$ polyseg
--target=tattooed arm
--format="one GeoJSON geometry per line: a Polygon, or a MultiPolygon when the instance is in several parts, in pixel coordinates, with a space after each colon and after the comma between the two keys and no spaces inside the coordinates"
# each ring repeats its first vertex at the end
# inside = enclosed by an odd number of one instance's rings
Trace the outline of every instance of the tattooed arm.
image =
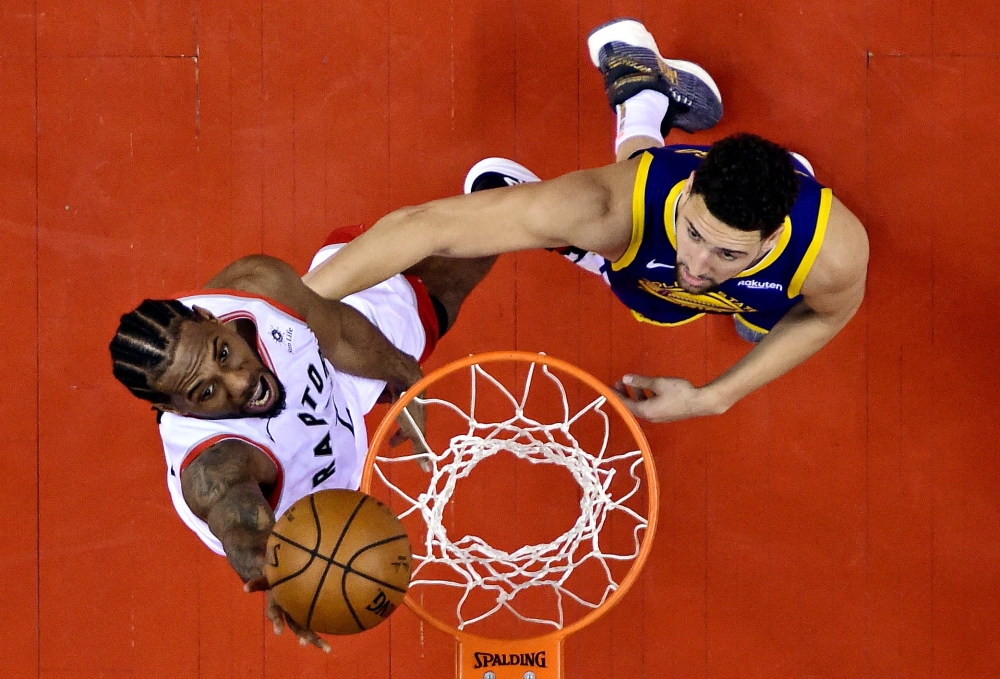
{"type": "Polygon", "coordinates": [[[275,483],[278,473],[273,463],[257,448],[238,440],[225,440],[207,449],[192,461],[182,474],[181,481],[184,499],[195,515],[207,523],[211,532],[222,542],[228,561],[245,583],[262,577],[267,538],[274,523],[274,517],[261,489],[262,484],[275,483]]]}
{"type": "MultiPolygon", "coordinates": [[[[194,514],[206,522],[210,530],[222,543],[228,561],[246,585],[248,591],[268,588],[264,573],[264,560],[267,541],[276,520],[261,488],[277,482],[277,467],[260,449],[238,440],[225,440],[207,449],[195,458],[181,474],[181,483],[184,499],[194,514]]],[[[303,644],[310,643],[329,653],[330,647],[321,637],[297,624],[281,610],[268,590],[267,597],[267,615],[278,635],[286,623],[303,644]]]]}

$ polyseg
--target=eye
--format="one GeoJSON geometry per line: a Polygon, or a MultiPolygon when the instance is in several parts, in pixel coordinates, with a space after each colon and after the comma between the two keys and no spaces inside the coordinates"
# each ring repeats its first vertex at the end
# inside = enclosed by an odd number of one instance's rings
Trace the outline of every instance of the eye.
{"type": "Polygon", "coordinates": [[[724,260],[729,261],[733,261],[738,257],[734,253],[726,251],[721,251],[720,255],[724,260]]]}
{"type": "Polygon", "coordinates": [[[219,352],[219,359],[218,359],[220,363],[224,363],[229,355],[228,345],[223,345],[219,352]]]}
{"type": "Polygon", "coordinates": [[[200,398],[201,401],[204,401],[210,398],[214,393],[214,385],[208,385],[202,392],[200,398]]]}
{"type": "Polygon", "coordinates": [[[688,229],[689,237],[696,241],[700,241],[701,239],[700,235],[693,227],[689,225],[688,229]]]}

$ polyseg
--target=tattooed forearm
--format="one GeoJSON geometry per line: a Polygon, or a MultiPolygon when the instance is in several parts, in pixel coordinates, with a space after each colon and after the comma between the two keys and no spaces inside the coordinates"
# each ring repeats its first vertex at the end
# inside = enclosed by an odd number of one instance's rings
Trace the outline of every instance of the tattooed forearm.
{"type": "Polygon", "coordinates": [[[228,493],[213,507],[208,517],[209,528],[220,539],[230,563],[245,582],[263,574],[263,562],[267,539],[274,522],[273,512],[256,484],[247,483],[230,488],[228,493]]]}
{"type": "Polygon", "coordinates": [[[251,446],[243,442],[227,440],[213,446],[197,456],[183,472],[181,478],[184,499],[195,515],[206,522],[210,530],[221,542],[230,563],[245,582],[263,574],[263,560],[267,540],[274,522],[273,512],[261,490],[261,484],[273,484],[276,472],[272,462],[251,446]]]}
{"type": "Polygon", "coordinates": [[[181,478],[184,498],[187,504],[198,517],[206,520],[208,513],[227,493],[233,486],[252,480],[254,467],[251,461],[252,452],[246,449],[245,445],[236,445],[227,441],[212,447],[197,456],[184,471],[181,478]]]}
{"type": "Polygon", "coordinates": [[[264,559],[268,534],[239,527],[231,530],[223,540],[223,544],[226,552],[227,560],[243,581],[247,582],[263,575],[264,559]]]}
{"type": "Polygon", "coordinates": [[[231,487],[225,495],[212,507],[207,521],[211,530],[217,535],[222,535],[237,527],[241,527],[252,531],[268,533],[275,522],[273,513],[257,484],[245,483],[231,487]]]}

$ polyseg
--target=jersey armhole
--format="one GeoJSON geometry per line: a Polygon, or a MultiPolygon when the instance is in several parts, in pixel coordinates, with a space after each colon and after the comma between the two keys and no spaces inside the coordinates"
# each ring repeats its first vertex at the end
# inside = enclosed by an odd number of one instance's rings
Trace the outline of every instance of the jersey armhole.
{"type": "Polygon", "coordinates": [[[633,188],[632,201],[632,229],[630,243],[622,256],[611,264],[612,270],[618,271],[626,267],[634,261],[642,241],[645,222],[645,190],[650,166],[654,156],[646,150],[640,160],[633,188]]]}
{"type": "Polygon", "coordinates": [[[247,437],[234,434],[219,434],[204,440],[194,445],[186,454],[180,464],[177,473],[178,481],[183,489],[182,475],[185,469],[200,455],[213,446],[226,440],[236,440],[250,445],[264,453],[276,467],[277,473],[276,479],[270,491],[265,497],[271,509],[275,511],[280,501],[284,483],[284,470],[279,460],[271,450],[247,437]]]}
{"type": "MultiPolygon", "coordinates": [[[[259,294],[228,288],[204,288],[199,290],[187,291],[183,291],[175,294],[173,298],[179,300],[192,297],[217,295],[235,297],[262,301],[289,316],[304,323],[306,322],[304,318],[299,313],[288,306],[271,298],[259,294]]],[[[196,301],[191,304],[197,305],[196,301]]]]}
{"type": "Polygon", "coordinates": [[[832,191],[828,188],[822,188],[814,235],[788,287],[787,294],[789,300],[799,295],[802,287],[818,255],[824,240],[832,203],[832,191]]]}

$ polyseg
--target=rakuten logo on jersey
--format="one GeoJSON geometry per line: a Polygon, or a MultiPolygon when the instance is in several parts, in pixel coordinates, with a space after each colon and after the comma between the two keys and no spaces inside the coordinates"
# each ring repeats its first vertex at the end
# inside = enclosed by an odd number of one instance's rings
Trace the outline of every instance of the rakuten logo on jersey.
{"type": "Polygon", "coordinates": [[[741,280],[737,282],[737,286],[744,287],[752,289],[769,290],[783,291],[784,287],[780,284],[772,282],[757,281],[750,279],[748,280],[741,280]]]}

